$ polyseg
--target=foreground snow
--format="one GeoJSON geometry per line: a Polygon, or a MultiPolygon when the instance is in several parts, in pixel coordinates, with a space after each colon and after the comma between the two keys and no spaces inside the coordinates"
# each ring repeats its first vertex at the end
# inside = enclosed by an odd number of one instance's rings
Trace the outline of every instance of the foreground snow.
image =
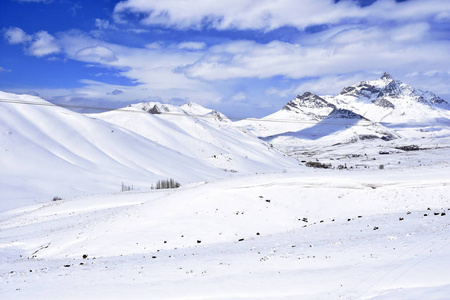
{"type": "Polygon", "coordinates": [[[442,163],[434,166],[411,167],[403,170],[309,170],[296,174],[257,175],[217,181],[202,182],[174,190],[85,196],[0,213],[0,289],[3,299],[156,299],[446,299],[450,293],[450,202],[450,165],[442,163]]]}

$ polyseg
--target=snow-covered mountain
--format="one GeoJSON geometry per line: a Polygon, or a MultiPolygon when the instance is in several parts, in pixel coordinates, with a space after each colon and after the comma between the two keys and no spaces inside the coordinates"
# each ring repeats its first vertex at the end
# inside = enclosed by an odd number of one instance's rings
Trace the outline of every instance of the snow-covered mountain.
{"type": "MultiPolygon", "coordinates": [[[[141,113],[115,111],[104,115],[112,118],[117,115],[124,128],[106,121],[77,113],[54,105],[38,97],[0,92],[0,96],[3,100],[0,104],[0,180],[2,184],[0,191],[1,208],[15,207],[35,201],[47,201],[54,196],[64,197],[78,194],[120,191],[122,182],[137,189],[148,189],[160,179],[173,178],[183,184],[208,179],[228,177],[238,170],[239,174],[280,171],[297,163],[270,148],[260,140],[234,128],[224,128],[222,134],[214,122],[227,124],[225,117],[222,121],[212,119],[204,122],[191,117],[186,118],[173,116],[180,124],[177,124],[133,107],[128,109],[141,113]],[[133,129],[141,127],[145,134],[137,134],[125,128],[133,129]],[[202,160],[196,151],[204,154],[202,160]],[[213,146],[208,140],[216,142],[213,146]],[[203,140],[194,136],[202,136],[203,140]]],[[[199,107],[191,106],[192,111],[200,112],[199,107]]]]}
{"type": "Polygon", "coordinates": [[[236,122],[236,125],[241,126],[263,139],[273,144],[287,153],[301,147],[341,145],[360,141],[375,140],[391,141],[396,139],[412,141],[416,139],[450,137],[450,104],[433,93],[416,89],[395,79],[389,73],[384,73],[381,77],[375,80],[365,81],[343,88],[339,94],[334,96],[320,96],[307,92],[288,102],[280,111],[258,120],[253,119],[236,122]]]}
{"type": "Polygon", "coordinates": [[[259,137],[273,136],[287,132],[295,132],[309,127],[326,118],[336,107],[335,105],[328,102],[319,96],[306,91],[305,93],[296,97],[296,99],[290,101],[280,110],[261,119],[253,119],[236,122],[236,125],[241,126],[252,132],[259,137]]]}
{"type": "Polygon", "coordinates": [[[401,124],[427,124],[434,123],[441,118],[450,118],[450,104],[441,98],[431,92],[416,89],[409,85],[396,80],[388,73],[384,73],[379,79],[360,82],[352,86],[346,86],[337,96],[325,98],[330,102],[337,106],[351,110],[375,122],[382,122],[390,125],[401,124]]]}
{"type": "Polygon", "coordinates": [[[207,109],[197,104],[188,103],[179,107],[168,104],[151,102],[131,105],[125,109],[90,115],[92,117],[112,123],[132,131],[156,143],[200,161],[204,164],[234,172],[265,172],[270,169],[279,170],[292,166],[292,160],[283,156],[277,151],[273,149],[266,143],[249,133],[232,125],[230,120],[222,114],[216,111],[207,109]]]}
{"type": "Polygon", "coordinates": [[[218,121],[225,122],[230,122],[230,120],[224,115],[216,110],[208,109],[196,103],[188,102],[179,107],[172,105],[168,104],[164,104],[157,102],[146,102],[144,103],[132,104],[127,107],[133,107],[148,112],[152,114],[163,114],[167,116],[171,115],[177,117],[181,115],[187,115],[193,117],[198,117],[210,119],[214,119],[218,121]]]}

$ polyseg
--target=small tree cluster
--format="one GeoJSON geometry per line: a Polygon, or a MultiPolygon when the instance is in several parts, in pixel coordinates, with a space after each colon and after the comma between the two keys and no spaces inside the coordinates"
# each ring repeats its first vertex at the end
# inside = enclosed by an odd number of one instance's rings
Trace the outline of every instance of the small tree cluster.
{"type": "Polygon", "coordinates": [[[326,164],[318,162],[310,161],[308,161],[305,165],[309,167],[318,168],[322,168],[326,169],[331,168],[331,164],[326,164]]]}
{"type": "Polygon", "coordinates": [[[160,180],[156,183],[156,187],[153,187],[152,185],[152,189],[167,189],[178,188],[180,187],[180,183],[179,183],[172,178],[169,179],[161,180],[160,180]]]}
{"type": "Polygon", "coordinates": [[[134,190],[133,186],[131,186],[125,185],[122,181],[121,190],[122,192],[127,191],[129,191],[134,190]]]}

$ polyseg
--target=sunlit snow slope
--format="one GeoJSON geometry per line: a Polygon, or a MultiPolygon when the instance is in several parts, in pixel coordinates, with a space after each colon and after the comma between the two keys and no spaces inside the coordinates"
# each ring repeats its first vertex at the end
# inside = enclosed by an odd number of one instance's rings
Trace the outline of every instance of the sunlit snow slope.
{"type": "Polygon", "coordinates": [[[188,186],[173,190],[156,190],[145,193],[124,193],[78,197],[0,213],[0,288],[5,299],[60,299],[63,294],[65,299],[227,299],[445,299],[450,291],[450,230],[449,165],[443,164],[433,167],[403,170],[341,171],[321,171],[309,169],[301,174],[273,174],[246,176],[245,180],[235,178],[188,186]]]}
{"type": "Polygon", "coordinates": [[[104,120],[128,129],[170,149],[181,152],[186,155],[205,164],[231,172],[248,172],[259,173],[271,170],[279,171],[291,167],[294,162],[273,149],[266,143],[249,133],[232,125],[226,117],[216,111],[206,109],[197,104],[191,103],[178,107],[171,105],[151,102],[132,105],[123,109],[97,114],[89,115],[95,118],[104,120]]]}
{"type": "MultiPolygon", "coordinates": [[[[18,95],[0,92],[0,98],[4,99],[0,104],[0,178],[2,185],[0,192],[1,209],[5,209],[36,201],[45,201],[55,196],[64,197],[78,194],[120,191],[122,182],[136,189],[147,189],[159,179],[173,178],[183,184],[189,182],[229,176],[233,173],[224,171],[230,164],[198,159],[184,153],[184,149],[193,149],[197,146],[191,144],[192,140],[176,139],[184,134],[176,127],[162,135],[178,144],[171,145],[171,149],[158,142],[108,122],[93,118],[52,105],[40,98],[26,95],[18,95]]],[[[279,154],[272,151],[269,155],[260,154],[264,158],[259,161],[245,160],[243,149],[240,157],[234,157],[232,152],[228,157],[220,157],[215,160],[234,160],[239,171],[250,173],[277,170],[271,167],[272,162],[279,170],[295,163],[279,154]]],[[[247,143],[247,153],[269,150],[260,143],[257,148],[251,149],[251,143],[247,143]]],[[[160,124],[153,124],[155,130],[160,132],[168,128],[160,124]]],[[[136,115],[124,115],[132,120],[136,115]]],[[[222,153],[217,150],[217,158],[222,153]]],[[[230,169],[236,168],[231,164],[230,169]]],[[[209,138],[216,138],[211,134],[209,138]]]]}

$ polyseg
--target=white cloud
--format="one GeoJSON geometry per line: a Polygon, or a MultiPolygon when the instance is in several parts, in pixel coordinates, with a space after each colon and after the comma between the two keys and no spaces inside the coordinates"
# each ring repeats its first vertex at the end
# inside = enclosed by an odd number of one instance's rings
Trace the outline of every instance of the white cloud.
{"type": "Polygon", "coordinates": [[[100,30],[113,29],[117,29],[117,27],[115,25],[110,23],[109,20],[107,20],[96,18],[95,21],[95,26],[100,30]]]}
{"type": "MultiPolygon", "coordinates": [[[[450,68],[450,41],[434,36],[434,27],[424,21],[424,17],[445,22],[446,15],[442,5],[436,5],[440,10],[433,8],[417,9],[424,6],[420,1],[412,0],[398,4],[393,0],[379,0],[372,6],[361,8],[353,1],[342,1],[337,4],[332,0],[263,0],[257,1],[245,0],[215,1],[200,0],[193,2],[189,0],[179,1],[130,0],[119,3],[116,7],[116,16],[124,20],[129,12],[148,14],[143,23],[156,24],[183,29],[209,27],[220,29],[261,29],[268,30],[288,25],[300,28],[315,24],[340,23],[314,34],[306,33],[288,42],[275,40],[265,43],[248,40],[236,40],[212,46],[202,42],[185,41],[177,44],[166,40],[154,42],[141,47],[130,47],[106,42],[93,32],[89,34],[78,31],[56,33],[55,37],[44,31],[33,35],[28,35],[19,28],[11,28],[3,34],[10,44],[23,44],[27,54],[41,56],[61,52],[66,59],[72,59],[105,67],[109,76],[113,75],[125,77],[133,82],[134,86],[111,85],[101,82],[103,74],[97,77],[98,81],[82,80],[83,87],[77,89],[58,91],[38,91],[47,98],[70,99],[112,99],[117,102],[144,101],[148,99],[160,99],[167,102],[173,99],[187,99],[207,106],[224,101],[239,105],[252,104],[258,97],[258,103],[269,103],[275,97],[289,98],[307,91],[322,94],[337,94],[343,86],[374,77],[383,71],[388,71],[400,79],[404,74],[418,72],[413,81],[418,82],[430,69],[438,72],[425,82],[431,84],[433,78],[447,78],[435,87],[440,91],[448,91],[448,78],[441,74],[450,68]],[[384,20],[390,20],[385,26],[384,20]]],[[[96,19],[95,24],[99,31],[121,26],[111,24],[108,20],[96,19]]]]}
{"type": "Polygon", "coordinates": [[[28,49],[29,54],[40,57],[43,56],[60,52],[60,49],[56,42],[54,37],[47,32],[45,31],[40,31],[33,36],[33,40],[30,45],[28,49]]]}
{"type": "Polygon", "coordinates": [[[29,35],[24,32],[21,28],[16,27],[12,27],[8,29],[7,29],[4,34],[5,39],[11,44],[20,44],[29,42],[32,40],[32,36],[29,35]]]}
{"type": "Polygon", "coordinates": [[[75,53],[75,57],[79,60],[87,62],[94,62],[99,63],[104,62],[108,63],[113,62],[117,60],[117,58],[114,51],[106,47],[102,46],[96,46],[92,47],[89,47],[83,48],[79,50],[75,53]]]}
{"type": "Polygon", "coordinates": [[[380,76],[382,72],[360,72],[353,74],[347,74],[343,75],[333,74],[314,79],[308,80],[293,88],[292,92],[295,94],[302,94],[308,91],[320,95],[335,95],[339,93],[344,87],[351,85],[364,80],[369,80],[374,79],[380,76]]]}
{"type": "Polygon", "coordinates": [[[157,50],[155,49],[160,49],[165,45],[161,42],[155,42],[151,43],[144,46],[148,49],[150,49],[157,50]]]}
{"type": "Polygon", "coordinates": [[[11,70],[7,69],[4,68],[0,66],[0,73],[7,72],[11,72],[11,70]]]}
{"type": "Polygon", "coordinates": [[[159,25],[182,29],[199,29],[205,27],[212,27],[220,30],[229,29],[259,29],[270,30],[286,26],[292,26],[302,29],[311,25],[330,24],[337,24],[343,21],[363,19],[377,25],[384,20],[415,22],[434,17],[450,11],[448,1],[438,0],[430,0],[424,1],[414,0],[398,3],[393,0],[378,0],[372,5],[365,7],[360,7],[356,1],[341,1],[337,3],[333,0],[233,0],[223,1],[197,0],[167,0],[163,1],[157,0],[125,0],[117,4],[114,9],[116,21],[125,22],[128,13],[142,14],[146,16],[142,19],[142,23],[148,25],[159,25]]]}
{"type": "Polygon", "coordinates": [[[189,50],[201,50],[205,48],[206,46],[206,44],[202,42],[185,42],[178,44],[178,49],[184,50],[182,49],[189,50]]]}
{"type": "Polygon", "coordinates": [[[434,20],[438,22],[447,23],[445,22],[450,22],[450,9],[446,11],[444,11],[442,12],[437,15],[436,16],[434,20]]]}
{"type": "Polygon", "coordinates": [[[428,34],[430,29],[430,25],[427,23],[413,23],[415,24],[410,24],[396,28],[391,30],[392,39],[395,41],[403,42],[408,41],[413,42],[423,40],[428,34]]]}
{"type": "Polygon", "coordinates": [[[45,31],[40,31],[33,35],[29,35],[25,33],[22,29],[16,27],[7,29],[4,34],[4,35],[9,44],[23,44],[26,46],[25,50],[27,54],[40,57],[60,52],[60,49],[54,37],[45,31]]]}
{"type": "Polygon", "coordinates": [[[244,92],[240,92],[238,93],[233,96],[232,96],[231,100],[237,102],[241,102],[247,100],[247,97],[245,93],[244,92]]]}
{"type": "Polygon", "coordinates": [[[430,69],[446,70],[450,68],[450,61],[447,56],[450,51],[450,41],[431,41],[427,34],[429,28],[426,24],[418,23],[396,29],[388,29],[381,27],[373,27],[353,28],[339,32],[328,39],[319,44],[308,44],[304,46],[300,44],[275,41],[265,44],[258,43],[253,41],[234,41],[209,48],[201,59],[180,69],[189,77],[212,81],[239,78],[270,78],[276,76],[298,79],[305,77],[362,72],[369,70],[404,70],[402,73],[415,69],[422,71],[430,69]]]}
{"type": "Polygon", "coordinates": [[[142,13],[147,15],[142,22],[148,25],[161,25],[185,29],[190,28],[200,28],[204,26],[209,26],[219,29],[256,29],[260,28],[271,29],[292,25],[301,28],[314,24],[320,24],[326,22],[337,22],[343,18],[354,17],[359,13],[359,9],[355,2],[343,1],[336,4],[333,0],[256,0],[239,0],[217,1],[213,2],[208,0],[187,0],[183,1],[171,0],[162,1],[154,0],[143,1],[139,0],[127,0],[117,4],[115,8],[115,19],[123,22],[125,18],[124,13],[142,13]]]}

